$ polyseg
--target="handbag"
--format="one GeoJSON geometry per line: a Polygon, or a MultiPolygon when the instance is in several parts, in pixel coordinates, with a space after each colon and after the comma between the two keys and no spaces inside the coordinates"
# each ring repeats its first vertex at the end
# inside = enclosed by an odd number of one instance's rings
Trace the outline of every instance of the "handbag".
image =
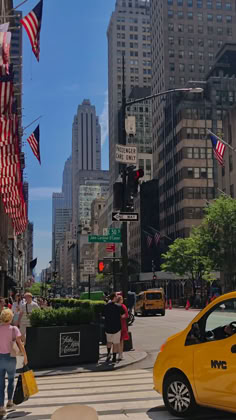
{"type": "Polygon", "coordinates": [[[34,375],[33,371],[27,366],[29,365],[24,365],[23,369],[21,374],[22,378],[23,391],[25,396],[29,397],[37,393],[38,393],[38,388],[34,375]]]}
{"type": "Polygon", "coordinates": [[[18,405],[28,400],[28,396],[24,394],[22,379],[22,374],[19,374],[19,375],[15,389],[13,397],[13,403],[16,405],[18,405]]]}
{"type": "Polygon", "coordinates": [[[10,356],[15,358],[15,357],[19,356],[23,356],[23,355],[18,346],[16,342],[16,338],[15,340],[13,336],[14,328],[13,326],[12,331],[12,340],[11,347],[10,356]]]}

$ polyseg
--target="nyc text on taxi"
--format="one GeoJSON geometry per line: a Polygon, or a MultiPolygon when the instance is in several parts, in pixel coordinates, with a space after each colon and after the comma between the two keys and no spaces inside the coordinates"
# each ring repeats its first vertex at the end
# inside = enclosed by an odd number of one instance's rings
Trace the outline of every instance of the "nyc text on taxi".
{"type": "Polygon", "coordinates": [[[236,413],[236,291],[221,296],[216,299],[198,314],[186,329],[168,338],[162,346],[155,363],[153,372],[154,388],[157,392],[163,395],[164,402],[169,412],[178,417],[190,416],[194,411],[197,405],[206,406],[229,411],[236,413]]]}

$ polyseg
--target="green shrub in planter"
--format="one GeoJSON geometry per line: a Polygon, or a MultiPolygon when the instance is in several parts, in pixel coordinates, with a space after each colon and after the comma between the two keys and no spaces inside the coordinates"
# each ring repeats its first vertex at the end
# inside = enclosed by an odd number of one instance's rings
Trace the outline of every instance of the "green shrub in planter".
{"type": "Polygon", "coordinates": [[[34,327],[59,326],[82,325],[88,325],[94,321],[94,312],[92,307],[86,308],[67,308],[63,307],[61,308],[55,309],[33,310],[30,316],[31,326],[34,327]]]}

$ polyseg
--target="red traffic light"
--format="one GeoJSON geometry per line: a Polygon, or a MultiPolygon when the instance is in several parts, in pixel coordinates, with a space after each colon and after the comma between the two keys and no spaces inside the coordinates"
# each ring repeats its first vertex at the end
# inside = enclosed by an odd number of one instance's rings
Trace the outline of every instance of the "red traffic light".
{"type": "Polygon", "coordinates": [[[99,261],[98,264],[98,271],[99,273],[103,273],[105,266],[105,265],[103,261],[99,261]]]}
{"type": "Polygon", "coordinates": [[[141,179],[144,175],[144,170],[141,168],[139,169],[134,172],[135,174],[134,178],[136,179],[134,180],[139,180],[140,177],[141,179]]]}

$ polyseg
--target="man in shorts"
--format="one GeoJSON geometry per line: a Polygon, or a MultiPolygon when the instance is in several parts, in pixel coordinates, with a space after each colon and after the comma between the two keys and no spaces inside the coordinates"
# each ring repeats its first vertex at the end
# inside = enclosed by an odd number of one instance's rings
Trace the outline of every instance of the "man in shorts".
{"type": "Polygon", "coordinates": [[[111,358],[111,350],[113,345],[113,354],[112,363],[116,363],[116,358],[119,351],[120,346],[121,328],[121,317],[125,317],[125,312],[121,305],[116,304],[117,298],[116,294],[114,291],[110,296],[110,301],[106,305],[104,309],[105,325],[105,330],[107,342],[107,350],[108,352],[106,362],[109,362],[111,358]]]}

